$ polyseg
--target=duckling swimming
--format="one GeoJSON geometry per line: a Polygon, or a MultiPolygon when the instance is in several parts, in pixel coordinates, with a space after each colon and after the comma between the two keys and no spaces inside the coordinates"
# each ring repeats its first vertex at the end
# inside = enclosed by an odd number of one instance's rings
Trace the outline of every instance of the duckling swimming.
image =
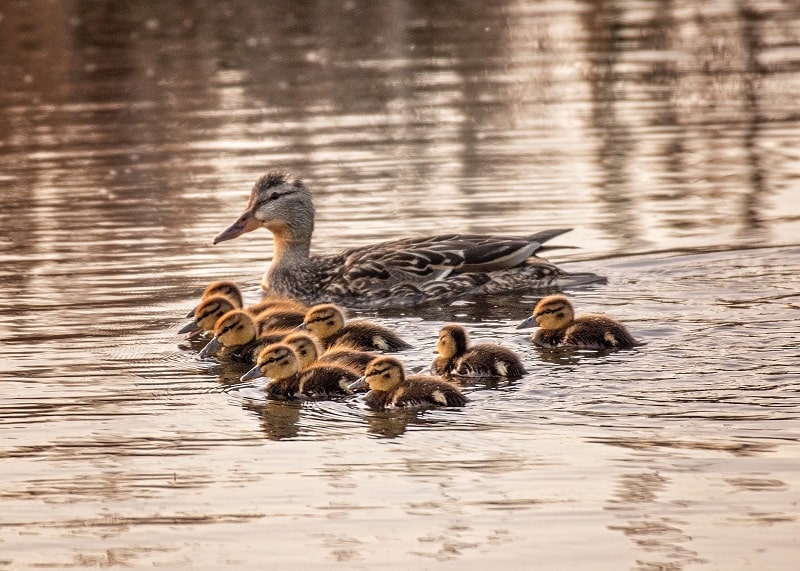
{"type": "Polygon", "coordinates": [[[535,344],[542,347],[565,347],[599,349],[618,349],[635,347],[639,344],[622,324],[605,315],[589,314],[575,317],[574,307],[566,296],[559,294],[542,298],[534,308],[533,315],[518,325],[517,329],[527,328],[538,324],[539,329],[534,332],[532,339],[535,344]]]}
{"type": "Polygon", "coordinates": [[[286,336],[281,342],[290,346],[295,352],[298,358],[300,369],[304,369],[310,366],[319,360],[319,357],[323,352],[322,346],[315,336],[305,332],[297,331],[286,336]]]}
{"type": "Polygon", "coordinates": [[[282,340],[292,330],[268,329],[264,323],[252,317],[246,310],[235,309],[228,312],[218,319],[214,329],[214,336],[198,355],[201,359],[217,354],[224,346],[226,355],[238,360],[254,362],[259,350],[266,345],[282,340]]]}
{"type": "Polygon", "coordinates": [[[403,365],[397,359],[387,356],[382,356],[375,359],[368,365],[364,376],[349,386],[353,391],[367,385],[370,389],[365,398],[366,405],[376,409],[409,407],[430,405],[439,406],[462,406],[468,401],[458,387],[437,377],[421,375],[406,376],[403,365]]]}
{"type": "Polygon", "coordinates": [[[271,379],[264,389],[269,397],[281,399],[293,399],[302,396],[310,398],[326,398],[354,394],[348,386],[360,378],[357,372],[342,366],[322,364],[301,368],[301,361],[296,352],[287,343],[277,343],[266,346],[259,352],[256,366],[240,378],[244,381],[264,376],[271,379]]]}
{"type": "Polygon", "coordinates": [[[274,249],[272,263],[262,279],[262,287],[277,294],[309,303],[333,302],[346,306],[367,308],[411,306],[432,302],[444,303],[466,295],[499,293],[603,281],[601,277],[591,273],[569,274],[547,261],[534,255],[545,242],[568,231],[564,229],[547,230],[526,236],[450,234],[394,240],[347,250],[333,255],[309,256],[315,213],[311,192],[301,181],[284,172],[273,171],[257,179],[253,187],[244,213],[229,227],[214,238],[214,244],[229,240],[262,227],[273,233],[274,249]]]}
{"type": "Polygon", "coordinates": [[[438,375],[454,375],[462,377],[502,377],[510,379],[518,379],[527,373],[519,357],[508,348],[492,343],[479,343],[470,347],[467,331],[459,325],[446,325],[440,329],[437,351],[439,355],[433,362],[431,366],[431,373],[438,375]]]}
{"type": "Polygon", "coordinates": [[[318,337],[326,349],[336,344],[344,344],[360,350],[397,351],[411,348],[410,344],[405,341],[391,330],[383,326],[365,321],[352,321],[346,324],[343,310],[333,304],[320,304],[312,307],[305,316],[304,327],[318,337]]]}

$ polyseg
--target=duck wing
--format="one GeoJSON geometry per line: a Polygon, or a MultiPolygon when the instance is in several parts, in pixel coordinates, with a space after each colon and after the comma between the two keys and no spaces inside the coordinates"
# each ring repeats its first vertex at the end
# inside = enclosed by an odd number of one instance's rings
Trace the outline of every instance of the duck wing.
{"type": "Polygon", "coordinates": [[[475,234],[447,234],[390,241],[360,248],[354,248],[343,253],[344,263],[334,281],[354,282],[369,281],[384,283],[387,287],[399,283],[416,283],[447,278],[451,273],[480,273],[514,268],[522,264],[529,258],[547,241],[570,230],[568,229],[553,229],[526,236],[506,236],[475,234]]]}

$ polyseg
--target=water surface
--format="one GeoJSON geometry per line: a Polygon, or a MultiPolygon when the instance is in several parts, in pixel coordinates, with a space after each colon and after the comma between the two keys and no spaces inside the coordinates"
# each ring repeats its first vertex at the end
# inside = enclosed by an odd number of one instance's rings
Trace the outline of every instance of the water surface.
{"type": "Polygon", "coordinates": [[[800,12],[779,2],[495,2],[484,5],[457,2],[187,3],[30,2],[0,8],[0,367],[1,483],[0,569],[124,567],[135,568],[420,568],[749,569],[794,569],[800,534],[800,392],[798,322],[800,303],[800,155],[795,142],[800,114],[800,12]],[[199,347],[176,334],[203,286],[214,278],[238,279],[253,300],[272,249],[267,231],[211,247],[212,237],[239,215],[254,179],[270,168],[289,168],[313,189],[318,212],[314,250],[329,251],[387,238],[444,231],[523,233],[550,227],[574,227],[548,256],[567,270],[601,272],[609,283],[569,292],[580,311],[604,311],[622,320],[647,345],[625,352],[555,354],[536,350],[516,327],[539,297],[536,292],[459,302],[447,307],[359,314],[391,326],[418,344],[402,358],[411,369],[429,365],[438,329],[444,322],[463,322],[476,340],[498,341],[520,352],[531,373],[518,382],[467,387],[471,402],[461,410],[371,412],[358,400],[296,404],[264,401],[257,385],[237,382],[243,368],[195,357],[199,347]]]}

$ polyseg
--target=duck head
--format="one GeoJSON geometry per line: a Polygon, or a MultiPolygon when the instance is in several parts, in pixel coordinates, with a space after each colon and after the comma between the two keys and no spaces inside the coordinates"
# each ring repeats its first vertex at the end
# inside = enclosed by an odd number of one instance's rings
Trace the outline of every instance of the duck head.
{"type": "Polygon", "coordinates": [[[570,325],[574,319],[574,309],[569,299],[563,295],[559,294],[545,297],[538,302],[534,308],[532,316],[525,320],[517,326],[517,329],[527,328],[536,325],[544,329],[555,330],[564,328],[570,325]]]}
{"type": "MultiPolygon", "coordinates": [[[[229,298],[235,308],[243,308],[243,297],[240,288],[236,283],[229,280],[218,280],[209,284],[202,293],[201,298],[201,302],[206,299],[218,295],[222,295],[229,298]]],[[[194,307],[196,308],[189,312],[186,317],[194,317],[198,307],[194,307]]]]}
{"type": "Polygon", "coordinates": [[[226,313],[237,308],[232,300],[228,296],[222,295],[213,295],[204,299],[195,309],[193,314],[194,320],[182,328],[178,333],[188,333],[190,338],[203,331],[213,331],[218,320],[226,313]]]}
{"type": "Polygon", "coordinates": [[[239,309],[234,309],[226,313],[218,319],[214,329],[214,336],[210,342],[200,351],[199,356],[203,358],[213,355],[223,346],[227,347],[243,345],[253,340],[257,337],[257,333],[256,326],[252,318],[246,311],[239,309]]]}
{"type": "Polygon", "coordinates": [[[278,171],[273,171],[260,177],[253,186],[245,210],[234,223],[215,237],[214,244],[236,238],[245,233],[264,227],[271,231],[275,237],[279,252],[286,246],[294,244],[303,244],[307,251],[314,224],[314,210],[311,193],[299,179],[293,179],[289,173],[278,171]]]}
{"type": "Polygon", "coordinates": [[[405,378],[405,371],[400,361],[393,357],[382,356],[375,359],[368,364],[363,377],[352,383],[349,387],[352,390],[358,390],[367,387],[371,390],[384,391],[390,391],[399,385],[405,378]]]}
{"type": "Polygon", "coordinates": [[[443,358],[450,359],[465,353],[467,349],[469,340],[467,332],[463,327],[456,325],[446,325],[440,329],[436,352],[443,358]]]}
{"type": "Polygon", "coordinates": [[[295,332],[285,337],[282,342],[292,348],[298,357],[301,368],[306,368],[316,361],[322,353],[322,349],[319,343],[315,337],[305,332],[295,332]]]}
{"type": "Polygon", "coordinates": [[[277,343],[264,347],[258,354],[256,366],[242,376],[240,380],[245,381],[261,377],[268,377],[275,380],[280,380],[288,378],[297,373],[300,367],[298,356],[290,346],[284,343],[277,343]]]}
{"type": "Polygon", "coordinates": [[[306,314],[304,321],[303,327],[312,333],[318,338],[322,340],[326,339],[336,334],[344,327],[345,321],[345,316],[343,311],[337,306],[333,304],[321,304],[312,307],[306,314]]]}

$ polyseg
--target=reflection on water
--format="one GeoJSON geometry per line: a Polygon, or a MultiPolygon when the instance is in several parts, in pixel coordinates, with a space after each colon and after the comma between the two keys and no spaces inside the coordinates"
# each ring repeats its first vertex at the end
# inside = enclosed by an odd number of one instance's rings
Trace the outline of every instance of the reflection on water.
{"type": "Polygon", "coordinates": [[[643,569],[794,568],[800,524],[791,506],[797,505],[800,390],[796,368],[800,215],[796,143],[800,81],[800,13],[790,4],[774,2],[460,2],[190,3],[32,2],[0,7],[0,287],[0,422],[4,430],[0,569],[112,566],[206,568],[263,566],[264,559],[292,568],[407,568],[409,560],[431,568],[516,566],[535,559],[540,568],[643,569]],[[574,227],[547,256],[567,269],[608,275],[608,283],[570,292],[580,312],[607,311],[648,344],[616,353],[541,351],[514,327],[538,301],[535,295],[496,296],[414,311],[359,312],[420,341],[403,359],[413,371],[428,366],[441,323],[463,323],[475,341],[499,341],[521,353],[531,374],[514,383],[465,386],[471,402],[462,410],[370,412],[360,398],[303,404],[265,401],[258,384],[239,383],[243,367],[195,358],[201,341],[184,341],[175,334],[205,283],[221,277],[238,280],[252,299],[273,245],[263,230],[212,248],[210,241],[239,211],[256,176],[274,167],[291,169],[313,188],[318,212],[314,248],[327,251],[391,237],[442,230],[525,234],[539,228],[574,227]]]}

